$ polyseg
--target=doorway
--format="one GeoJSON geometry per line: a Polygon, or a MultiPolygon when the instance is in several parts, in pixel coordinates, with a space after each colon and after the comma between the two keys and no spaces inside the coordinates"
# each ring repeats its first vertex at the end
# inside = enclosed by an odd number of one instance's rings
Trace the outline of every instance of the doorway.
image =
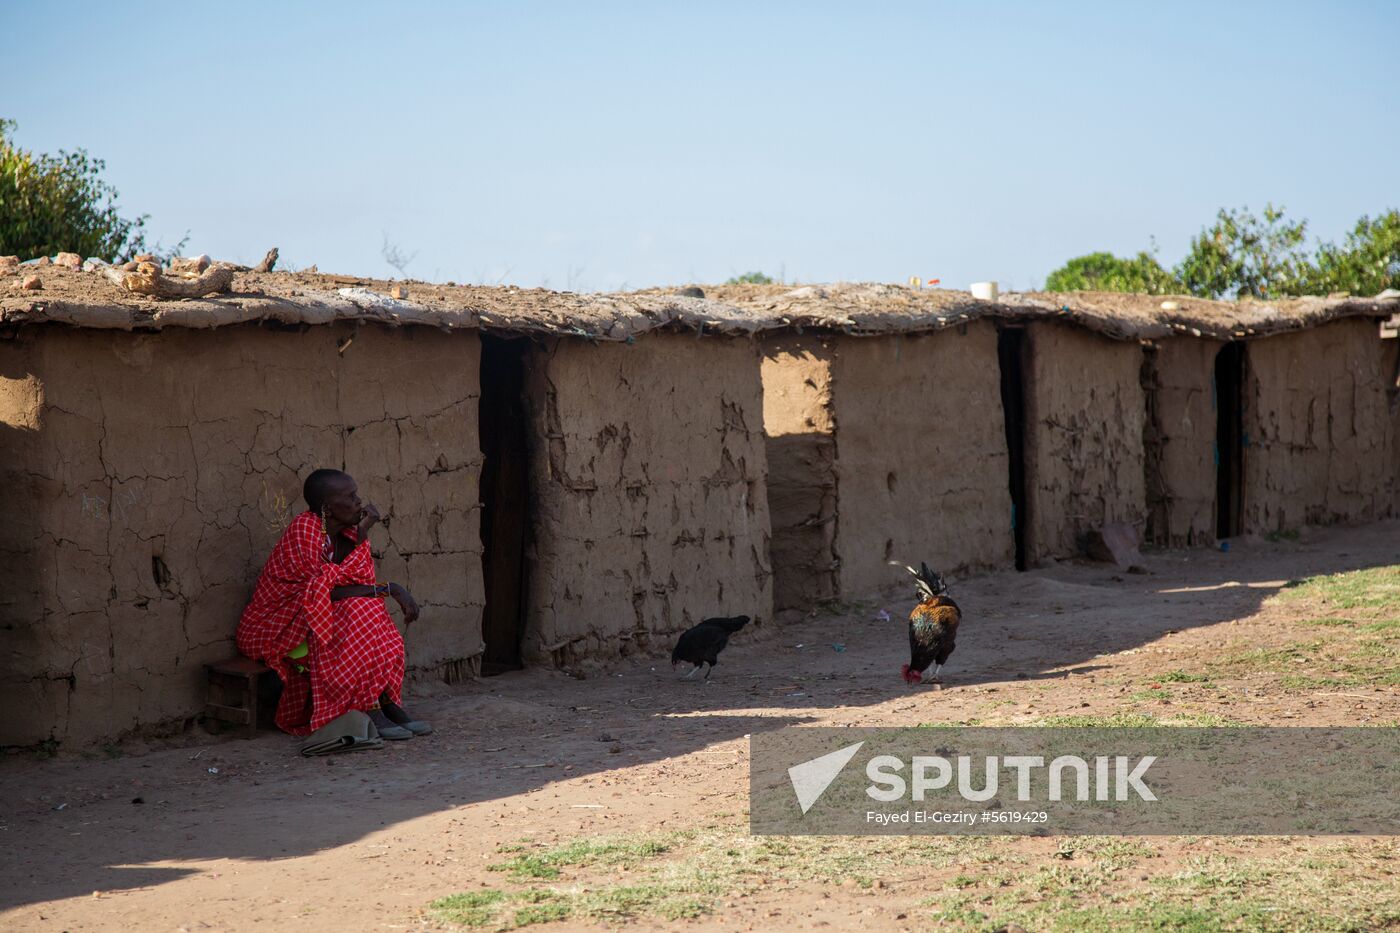
{"type": "Polygon", "coordinates": [[[1242,530],[1244,430],[1243,415],[1243,394],[1245,359],[1245,345],[1239,342],[1230,342],[1216,354],[1213,383],[1216,418],[1216,538],[1223,539],[1239,535],[1242,530]]]}
{"type": "Polygon", "coordinates": [[[1003,326],[998,333],[998,358],[1000,374],[1000,388],[1009,463],[1009,489],[1012,508],[1011,517],[1015,550],[1015,568],[1020,571],[1027,570],[1027,532],[1029,517],[1027,505],[1025,441],[1026,429],[1025,402],[1025,357],[1027,346],[1024,328],[1019,326],[1003,326]]]}
{"type": "Polygon", "coordinates": [[[529,340],[481,334],[479,437],[484,459],[480,484],[482,557],[485,594],[482,632],[485,648],[481,668],[484,677],[522,668],[521,647],[525,616],[526,568],[525,555],[529,494],[528,425],[526,402],[526,363],[529,340]]]}

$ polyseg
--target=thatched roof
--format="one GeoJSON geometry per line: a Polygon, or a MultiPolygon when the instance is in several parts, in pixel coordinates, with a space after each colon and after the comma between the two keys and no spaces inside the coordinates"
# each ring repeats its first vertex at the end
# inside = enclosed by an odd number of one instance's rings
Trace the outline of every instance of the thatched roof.
{"type": "Polygon", "coordinates": [[[751,335],[768,331],[803,330],[868,335],[933,331],[981,318],[1012,320],[1064,320],[1116,339],[1149,339],[1179,334],[1231,339],[1302,329],[1349,316],[1386,317],[1400,312],[1400,298],[1310,298],[1237,303],[1105,293],[1005,294],[996,302],[979,301],[962,292],[873,284],[705,287],[703,299],[660,289],[618,294],[582,294],[510,287],[453,286],[309,273],[235,273],[230,291],[208,297],[165,300],[130,293],[101,274],[54,266],[23,266],[18,274],[0,277],[0,324],[14,326],[48,322],[86,328],[152,331],[168,327],[209,328],[260,321],[312,325],[343,321],[373,321],[393,325],[564,335],[604,341],[625,341],[652,330],[681,329],[704,334],[751,335]],[[21,278],[37,273],[42,279],[39,290],[19,290],[21,278]],[[390,297],[395,286],[406,288],[406,298],[390,297]]]}

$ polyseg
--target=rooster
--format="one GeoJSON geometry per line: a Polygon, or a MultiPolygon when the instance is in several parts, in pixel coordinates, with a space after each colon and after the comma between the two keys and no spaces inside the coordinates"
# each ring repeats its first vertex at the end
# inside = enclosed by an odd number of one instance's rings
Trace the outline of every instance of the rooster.
{"type": "Polygon", "coordinates": [[[901,666],[901,673],[907,684],[920,684],[923,680],[923,673],[930,664],[937,664],[929,682],[939,684],[938,672],[954,650],[957,629],[961,619],[960,609],[953,600],[946,595],[947,587],[940,576],[929,569],[926,563],[921,563],[921,570],[905,567],[916,579],[916,594],[921,601],[909,615],[910,663],[901,666]]]}
{"type": "Polygon", "coordinates": [[[750,620],[747,615],[728,618],[720,617],[706,619],[683,633],[678,640],[672,654],[673,670],[681,660],[692,664],[693,668],[685,677],[690,677],[704,665],[708,666],[704,678],[707,683],[719,654],[726,645],[730,635],[742,629],[750,620]]]}

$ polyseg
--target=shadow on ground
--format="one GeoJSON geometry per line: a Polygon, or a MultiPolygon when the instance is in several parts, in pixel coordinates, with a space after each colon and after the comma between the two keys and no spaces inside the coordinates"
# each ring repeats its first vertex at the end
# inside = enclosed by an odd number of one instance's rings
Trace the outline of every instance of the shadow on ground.
{"type": "MultiPolygon", "coordinates": [[[[279,860],[346,845],[385,827],[466,804],[526,794],[562,779],[612,772],[627,791],[624,769],[683,756],[758,731],[805,723],[871,725],[867,707],[907,696],[925,722],[937,722],[942,691],[906,687],[897,675],[908,645],[901,617],[913,603],[911,591],[734,638],[711,682],[679,680],[664,659],[629,660],[606,674],[579,680],[554,671],[523,671],[444,690],[418,702],[418,713],[432,719],[438,733],[376,751],[325,759],[297,758],[295,740],[276,734],[112,758],[0,761],[0,780],[8,805],[0,823],[0,909],[58,899],[154,886],[201,870],[188,864],[215,859],[279,860]]],[[[1400,562],[1400,522],[1361,527],[1310,532],[1297,542],[1241,542],[1231,551],[1159,552],[1148,556],[1149,575],[1128,575],[1102,565],[1067,563],[1023,574],[1005,572],[952,584],[966,617],[956,653],[947,670],[947,690],[1022,679],[1094,677],[1100,657],[1146,646],[1169,633],[1247,616],[1291,578],[1400,562]]]]}

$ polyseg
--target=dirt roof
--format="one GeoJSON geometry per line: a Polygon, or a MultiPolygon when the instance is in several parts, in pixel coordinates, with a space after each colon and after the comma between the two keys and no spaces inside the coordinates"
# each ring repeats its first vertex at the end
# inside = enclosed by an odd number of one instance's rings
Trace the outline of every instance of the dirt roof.
{"type": "Polygon", "coordinates": [[[659,328],[740,335],[778,330],[805,329],[863,335],[933,331],[979,318],[1014,320],[1063,319],[1116,339],[1148,339],[1180,334],[1230,339],[1301,329],[1350,316],[1386,317],[1400,312],[1400,298],[1306,298],[1269,302],[1226,302],[1108,293],[1009,293],[990,303],[961,292],[876,284],[844,284],[813,286],[705,286],[703,299],[680,294],[680,289],[657,289],[617,294],[581,294],[512,287],[437,285],[315,273],[235,273],[229,292],[203,298],[163,300],[128,292],[98,271],[85,272],[61,266],[26,266],[0,278],[0,324],[13,326],[48,322],[97,329],[152,330],[168,327],[209,328],[257,321],[316,324],[344,320],[516,333],[546,333],[620,342],[659,328]],[[39,290],[20,290],[20,281],[37,273],[42,281],[39,290]],[[390,297],[396,286],[407,289],[405,298],[390,297]]]}
{"type": "Polygon", "coordinates": [[[1185,296],[1152,296],[1117,293],[1005,293],[995,302],[978,300],[965,292],[875,284],[841,284],[821,286],[723,286],[703,288],[707,298],[759,312],[776,323],[867,334],[936,330],[982,317],[1013,321],[1063,319],[1118,340],[1151,339],[1180,334],[1228,339],[1244,338],[1312,327],[1332,320],[1354,316],[1384,317],[1400,311],[1400,295],[1374,298],[1314,297],[1266,301],[1220,302],[1185,296]]]}

